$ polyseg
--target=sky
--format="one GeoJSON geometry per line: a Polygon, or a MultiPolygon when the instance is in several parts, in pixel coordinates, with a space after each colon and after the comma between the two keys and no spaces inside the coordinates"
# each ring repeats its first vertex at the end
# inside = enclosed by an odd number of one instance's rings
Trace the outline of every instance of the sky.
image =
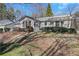
{"type": "MultiPolygon", "coordinates": [[[[51,3],[51,8],[54,15],[58,15],[69,14],[69,13],[67,9],[67,7],[70,7],[72,9],[71,7],[75,6],[74,12],[79,10],[79,4],[77,3],[51,3]]],[[[7,8],[13,7],[15,10],[20,10],[22,14],[23,15],[32,16],[32,13],[36,13],[36,10],[33,8],[31,7],[33,7],[32,4],[26,3],[27,4],[17,3],[12,3],[14,4],[10,3],[8,3],[6,4],[7,8]]],[[[43,6],[47,7],[48,4],[46,3],[42,3],[43,6]]]]}

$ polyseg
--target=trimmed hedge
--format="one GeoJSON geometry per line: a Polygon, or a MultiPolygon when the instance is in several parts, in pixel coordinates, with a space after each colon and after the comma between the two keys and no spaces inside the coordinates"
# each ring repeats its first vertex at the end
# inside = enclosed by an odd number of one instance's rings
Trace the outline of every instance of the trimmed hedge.
{"type": "Polygon", "coordinates": [[[40,29],[44,32],[50,32],[63,33],[67,33],[65,32],[70,33],[76,33],[76,30],[72,28],[59,27],[44,27],[40,29]]]}

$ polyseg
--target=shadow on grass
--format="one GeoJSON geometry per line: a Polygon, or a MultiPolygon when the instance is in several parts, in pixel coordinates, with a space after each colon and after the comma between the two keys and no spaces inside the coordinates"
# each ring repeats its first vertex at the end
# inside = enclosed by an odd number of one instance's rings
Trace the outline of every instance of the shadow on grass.
{"type": "MultiPolygon", "coordinates": [[[[65,50],[63,48],[67,49],[67,46],[69,41],[67,40],[61,40],[63,41],[59,40],[57,40],[49,46],[41,55],[42,56],[53,56],[57,54],[57,55],[61,55],[57,52],[60,51],[61,51],[61,49],[65,50]]],[[[64,54],[64,52],[61,52],[62,57],[64,54]]]]}
{"type": "Polygon", "coordinates": [[[33,33],[29,34],[24,36],[24,37],[17,39],[12,43],[8,42],[9,43],[5,43],[1,42],[0,45],[0,54],[3,54],[8,52],[14,49],[15,48],[17,48],[25,44],[30,42],[34,40],[32,40],[33,38],[33,37],[37,35],[36,33],[33,33]],[[25,41],[25,42],[22,41],[26,40],[25,41]],[[24,42],[23,43],[23,44],[20,43],[24,42]]]}
{"type": "Polygon", "coordinates": [[[14,49],[14,48],[21,47],[19,46],[21,45],[12,43],[8,43],[2,44],[1,42],[0,49],[0,54],[3,54],[8,52],[14,49]]]}

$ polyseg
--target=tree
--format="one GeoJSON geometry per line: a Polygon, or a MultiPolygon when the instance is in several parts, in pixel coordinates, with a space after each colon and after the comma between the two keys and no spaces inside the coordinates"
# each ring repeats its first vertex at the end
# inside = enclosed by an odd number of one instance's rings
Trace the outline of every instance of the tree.
{"type": "Polygon", "coordinates": [[[15,13],[17,18],[18,17],[21,15],[21,11],[19,10],[14,11],[17,13],[15,13]]]}
{"type": "Polygon", "coordinates": [[[6,5],[1,3],[0,4],[0,18],[2,21],[5,17],[6,19],[6,13],[7,9],[6,11],[6,5]]]}
{"type": "Polygon", "coordinates": [[[78,11],[74,13],[74,16],[79,17],[79,11],[78,11]]]}
{"type": "Polygon", "coordinates": [[[53,15],[50,3],[48,3],[47,12],[46,11],[46,16],[52,16],[53,15]]]}
{"type": "Polygon", "coordinates": [[[15,12],[13,8],[10,8],[7,12],[7,19],[8,19],[13,22],[14,22],[14,18],[15,20],[16,18],[14,14],[15,12]]]}
{"type": "Polygon", "coordinates": [[[40,3],[35,3],[37,4],[31,4],[32,8],[35,8],[33,9],[37,11],[34,13],[32,10],[32,14],[35,14],[34,16],[37,17],[42,17],[46,16],[46,9],[47,9],[44,5],[40,3]],[[35,16],[35,15],[36,15],[37,16],[35,16]]]}
{"type": "Polygon", "coordinates": [[[32,17],[35,18],[40,16],[38,14],[32,13],[32,17]]]}
{"type": "Polygon", "coordinates": [[[16,20],[19,21],[17,19],[21,14],[20,10],[14,10],[14,8],[9,5],[8,7],[10,8],[8,8],[7,9],[6,4],[4,4],[0,3],[0,20],[4,20],[7,19],[11,21],[12,22],[16,22],[16,20]]]}
{"type": "Polygon", "coordinates": [[[15,19],[14,10],[13,8],[10,8],[8,11],[5,4],[0,4],[0,19],[3,20],[7,19],[13,22],[13,19],[15,19]]]}
{"type": "Polygon", "coordinates": [[[79,11],[76,11],[73,15],[74,19],[72,25],[74,22],[74,27],[77,31],[78,28],[78,24],[77,26],[78,23],[76,19],[78,16],[79,18],[79,11]]]}
{"type": "Polygon", "coordinates": [[[21,14],[20,10],[16,10],[16,11],[11,7],[7,12],[7,19],[8,19],[13,22],[19,21],[17,19],[21,14]]]}
{"type": "Polygon", "coordinates": [[[79,7],[79,6],[76,6],[76,5],[71,5],[71,6],[67,5],[66,10],[67,10],[69,16],[72,17],[72,18],[69,18],[71,20],[71,28],[74,28],[76,30],[77,29],[77,22],[76,22],[76,17],[73,17],[73,14],[74,14],[74,10],[75,12],[77,11],[77,7],[79,7]],[[73,18],[73,19],[72,19],[73,18]]]}

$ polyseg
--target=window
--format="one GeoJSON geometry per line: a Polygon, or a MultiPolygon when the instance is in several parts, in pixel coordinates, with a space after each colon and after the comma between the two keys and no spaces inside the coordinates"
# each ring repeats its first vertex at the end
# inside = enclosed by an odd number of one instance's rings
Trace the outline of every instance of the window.
{"type": "Polygon", "coordinates": [[[26,29],[27,27],[27,20],[26,22],[26,29]]]}
{"type": "Polygon", "coordinates": [[[23,27],[26,28],[27,26],[27,21],[23,21],[23,27]]]}
{"type": "Polygon", "coordinates": [[[55,22],[50,22],[50,25],[53,25],[54,23],[55,22]]]}
{"type": "Polygon", "coordinates": [[[47,22],[45,22],[45,25],[47,25],[47,22]]]}
{"type": "Polygon", "coordinates": [[[59,27],[59,21],[54,22],[56,23],[56,27],[59,27]]]}
{"type": "Polygon", "coordinates": [[[40,22],[34,22],[34,26],[37,27],[40,25],[40,22]]]}
{"type": "Polygon", "coordinates": [[[29,25],[31,25],[31,21],[29,21],[29,25]]]}
{"type": "Polygon", "coordinates": [[[38,26],[38,23],[36,23],[36,26],[38,26]]]}
{"type": "Polygon", "coordinates": [[[23,28],[25,23],[23,20],[23,28]]]}
{"type": "Polygon", "coordinates": [[[61,27],[63,27],[63,23],[65,22],[61,21],[61,27]]]}

